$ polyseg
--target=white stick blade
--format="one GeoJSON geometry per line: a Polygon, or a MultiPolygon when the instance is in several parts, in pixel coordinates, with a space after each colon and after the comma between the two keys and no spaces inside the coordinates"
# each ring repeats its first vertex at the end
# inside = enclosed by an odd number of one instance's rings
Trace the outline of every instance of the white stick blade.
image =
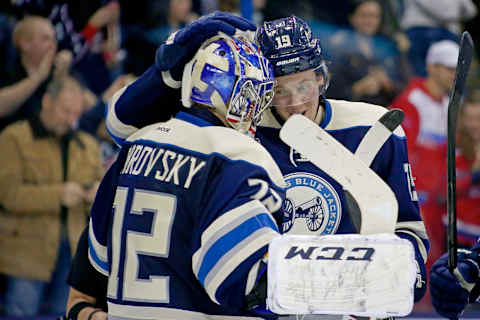
{"type": "Polygon", "coordinates": [[[305,156],[314,164],[342,185],[344,189],[349,191],[357,202],[361,212],[361,234],[392,233],[394,232],[398,214],[398,205],[395,195],[387,184],[361,160],[355,158],[353,154],[319,126],[302,115],[293,115],[284,124],[280,132],[280,138],[288,145],[305,156]]]}

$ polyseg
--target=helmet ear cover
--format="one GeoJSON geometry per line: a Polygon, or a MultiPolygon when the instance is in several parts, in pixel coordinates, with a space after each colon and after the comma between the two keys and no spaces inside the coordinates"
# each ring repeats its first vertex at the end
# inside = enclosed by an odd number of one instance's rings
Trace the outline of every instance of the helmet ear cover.
{"type": "Polygon", "coordinates": [[[182,81],[182,103],[185,107],[189,107],[194,103],[207,106],[214,109],[216,113],[223,117],[230,126],[243,133],[254,134],[256,127],[260,121],[262,112],[269,106],[273,97],[273,69],[271,64],[261,55],[260,51],[254,44],[219,33],[205,42],[191,61],[185,65],[182,81]]]}

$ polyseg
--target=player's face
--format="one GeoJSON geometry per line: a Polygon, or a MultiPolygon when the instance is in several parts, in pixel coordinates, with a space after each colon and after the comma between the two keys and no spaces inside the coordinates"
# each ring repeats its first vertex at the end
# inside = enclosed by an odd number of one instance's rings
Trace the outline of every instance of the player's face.
{"type": "Polygon", "coordinates": [[[317,76],[314,70],[308,70],[301,72],[284,76],[276,77],[276,83],[275,92],[272,104],[276,109],[277,113],[281,116],[283,120],[287,120],[292,114],[302,114],[311,120],[315,119],[318,110],[319,96],[320,92],[319,87],[324,81],[322,76],[317,76]]]}

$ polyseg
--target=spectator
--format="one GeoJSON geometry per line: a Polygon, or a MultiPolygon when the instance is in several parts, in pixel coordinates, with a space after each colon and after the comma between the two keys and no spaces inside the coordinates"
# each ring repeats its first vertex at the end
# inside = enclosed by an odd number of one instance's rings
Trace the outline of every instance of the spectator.
{"type": "Polygon", "coordinates": [[[366,102],[381,105],[389,105],[395,96],[403,89],[406,76],[400,71],[404,69],[400,55],[393,40],[379,34],[382,17],[382,6],[377,0],[356,0],[349,18],[352,29],[342,29],[332,34],[327,43],[327,47],[334,59],[331,67],[332,81],[326,95],[331,98],[366,102]]]}
{"type": "Polygon", "coordinates": [[[68,291],[66,281],[71,259],[71,254],[87,221],[88,208],[95,195],[99,179],[104,175],[97,142],[89,135],[71,130],[83,110],[82,89],[78,81],[68,76],[59,81],[55,79],[49,82],[46,93],[42,97],[42,107],[39,115],[11,125],[4,130],[0,136],[0,153],[3,155],[0,160],[0,203],[4,211],[0,216],[0,272],[7,275],[7,289],[5,297],[5,307],[8,316],[32,316],[40,313],[59,315],[64,314],[68,291]]]}
{"type": "Polygon", "coordinates": [[[268,1],[262,11],[263,13],[263,18],[268,21],[286,17],[291,15],[295,15],[301,17],[307,21],[314,19],[314,8],[317,2],[320,2],[316,0],[314,4],[312,1],[302,1],[280,0],[275,1],[268,1]]]}
{"type": "Polygon", "coordinates": [[[82,1],[68,0],[30,0],[28,1],[12,1],[10,6],[13,13],[18,17],[33,15],[42,16],[49,19],[54,26],[60,50],[66,49],[73,52],[73,67],[75,71],[81,74],[85,83],[95,94],[99,94],[107,88],[111,80],[110,70],[107,66],[116,66],[115,61],[121,54],[117,54],[120,36],[118,24],[120,13],[120,8],[117,2],[113,0],[86,0],[82,1]]]}
{"type": "Polygon", "coordinates": [[[87,132],[96,137],[99,142],[102,156],[102,163],[106,171],[116,158],[119,149],[107,132],[105,122],[105,114],[108,102],[115,92],[134,81],[135,77],[130,74],[119,76],[103,94],[101,98],[94,97],[96,100],[89,109],[82,114],[78,122],[78,127],[79,129],[87,132]]]}
{"type": "Polygon", "coordinates": [[[413,78],[407,88],[392,102],[392,107],[404,109],[405,113],[405,118],[402,125],[406,133],[413,174],[418,177],[415,184],[423,217],[431,243],[430,256],[427,264],[428,268],[444,251],[444,230],[441,219],[445,207],[444,196],[446,185],[445,173],[446,169],[446,140],[447,108],[449,99],[448,95],[453,85],[459,50],[458,46],[454,41],[444,40],[433,44],[429,49],[426,60],[428,74],[426,78],[413,78]]]}
{"type": "MultiPolygon", "coordinates": [[[[458,239],[460,246],[469,248],[475,244],[477,239],[480,234],[480,90],[476,89],[467,94],[465,104],[461,109],[459,117],[459,125],[457,141],[458,148],[456,161],[457,169],[457,217],[458,239]]],[[[446,216],[443,222],[447,222],[446,216]]]]}
{"type": "Polygon", "coordinates": [[[192,0],[167,0],[165,4],[168,9],[165,13],[165,23],[149,30],[147,34],[148,39],[157,46],[164,42],[168,37],[172,33],[178,30],[198,18],[196,14],[192,12],[192,0]]]}
{"type": "Polygon", "coordinates": [[[471,19],[476,16],[477,12],[476,5],[470,0],[409,0],[404,2],[405,7],[403,15],[401,19],[401,27],[405,32],[411,43],[409,54],[409,60],[417,76],[426,76],[427,72],[425,64],[425,59],[427,51],[431,44],[443,40],[450,40],[457,41],[461,30],[461,23],[471,19]]]}
{"type": "MultiPolygon", "coordinates": [[[[236,14],[241,15],[242,7],[241,1],[237,0],[229,0],[225,1],[213,0],[202,0],[200,4],[200,12],[204,15],[212,13],[215,11],[227,11],[236,14]]],[[[264,20],[264,12],[268,2],[267,0],[252,0],[252,7],[253,11],[251,19],[256,25],[262,24],[264,20]]],[[[274,4],[277,8],[281,7],[283,3],[279,5],[277,0],[274,4]]],[[[193,3],[194,8],[196,3],[193,3]]]]}
{"type": "Polygon", "coordinates": [[[137,76],[143,73],[153,62],[156,48],[167,39],[170,34],[183,27],[187,24],[199,17],[192,10],[192,0],[148,0],[139,4],[126,0],[119,1],[124,9],[131,13],[122,18],[122,32],[123,40],[122,47],[126,48],[127,54],[124,66],[124,73],[132,73],[137,76]]]}
{"type": "Polygon", "coordinates": [[[68,70],[69,66],[69,54],[66,52],[56,55],[57,45],[54,29],[49,20],[38,16],[32,16],[19,21],[16,25],[13,32],[13,42],[19,54],[18,57],[10,67],[5,79],[0,79],[0,130],[12,122],[23,119],[27,119],[39,111],[41,104],[41,98],[45,90],[45,81],[50,76],[53,66],[57,63],[58,68],[63,71],[68,70]]]}

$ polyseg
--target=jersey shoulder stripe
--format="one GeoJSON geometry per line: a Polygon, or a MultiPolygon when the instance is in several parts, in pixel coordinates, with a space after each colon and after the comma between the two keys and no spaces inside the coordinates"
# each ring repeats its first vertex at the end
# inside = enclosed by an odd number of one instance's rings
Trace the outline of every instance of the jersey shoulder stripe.
{"type": "MultiPolygon", "coordinates": [[[[327,131],[336,130],[342,130],[357,127],[368,127],[373,126],[378,119],[388,111],[388,109],[377,105],[361,102],[354,102],[339,100],[327,99],[331,106],[331,118],[325,128],[327,131]]],[[[400,125],[394,132],[394,134],[402,139],[406,135],[400,125]]]]}
{"type": "Polygon", "coordinates": [[[147,140],[156,143],[173,145],[186,150],[190,150],[206,155],[215,154],[219,154],[230,160],[242,160],[262,168],[267,172],[271,180],[279,187],[284,188],[285,184],[280,170],[271,156],[264,147],[254,140],[249,137],[229,128],[224,127],[212,126],[201,127],[179,119],[172,119],[163,123],[158,123],[142,128],[128,138],[127,142],[133,143],[140,140],[147,140]]]}

